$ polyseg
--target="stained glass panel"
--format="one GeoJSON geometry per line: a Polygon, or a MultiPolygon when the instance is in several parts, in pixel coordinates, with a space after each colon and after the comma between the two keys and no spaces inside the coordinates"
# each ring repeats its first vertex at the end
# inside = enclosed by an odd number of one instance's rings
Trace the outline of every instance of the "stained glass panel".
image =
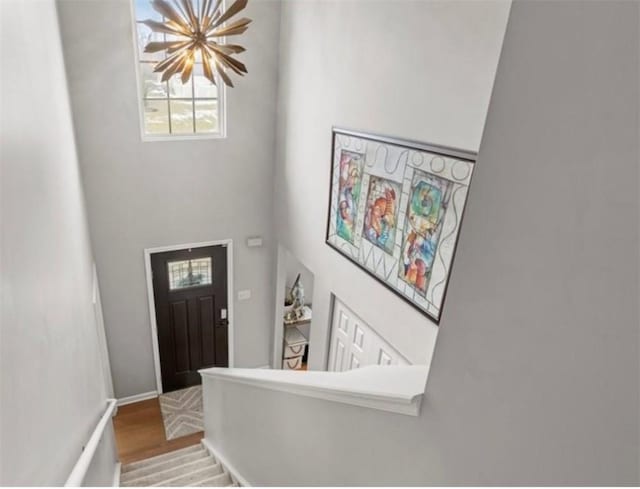
{"type": "Polygon", "coordinates": [[[212,261],[211,257],[206,257],[197,259],[168,262],[169,289],[172,290],[198,286],[209,285],[212,283],[212,261]]]}

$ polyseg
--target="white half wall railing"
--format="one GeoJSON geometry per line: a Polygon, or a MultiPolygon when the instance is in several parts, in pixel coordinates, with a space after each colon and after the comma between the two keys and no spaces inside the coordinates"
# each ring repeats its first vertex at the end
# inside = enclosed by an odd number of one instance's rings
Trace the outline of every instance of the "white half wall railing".
{"type": "Polygon", "coordinates": [[[92,461],[97,448],[107,425],[113,415],[117,403],[117,399],[107,399],[107,405],[106,409],[95,428],[89,440],[85,446],[73,469],[65,483],[65,487],[81,487],[87,472],[92,461]]]}
{"type": "MultiPolygon", "coordinates": [[[[419,415],[425,392],[428,369],[427,365],[409,366],[392,365],[388,366],[371,365],[348,371],[297,371],[269,369],[214,368],[202,370],[205,446],[241,486],[299,486],[390,485],[391,479],[382,479],[367,465],[372,449],[379,453],[399,447],[398,440],[389,441],[386,435],[389,425],[405,430],[420,424],[419,415]]],[[[393,475],[393,469],[384,473],[393,475]]]]}
{"type": "Polygon", "coordinates": [[[228,368],[213,368],[200,370],[203,379],[211,378],[304,396],[408,415],[418,416],[427,378],[428,370],[427,365],[412,365],[410,366],[368,366],[357,369],[340,372],[228,368]]]}

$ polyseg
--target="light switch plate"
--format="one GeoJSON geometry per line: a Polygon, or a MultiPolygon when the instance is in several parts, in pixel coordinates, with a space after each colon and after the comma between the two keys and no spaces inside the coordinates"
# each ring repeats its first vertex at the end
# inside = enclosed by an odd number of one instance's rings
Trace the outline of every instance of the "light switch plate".
{"type": "Polygon", "coordinates": [[[250,247],[261,247],[263,244],[263,239],[260,237],[251,237],[247,238],[247,246],[250,247]]]}
{"type": "Polygon", "coordinates": [[[238,300],[246,300],[251,298],[251,290],[247,289],[246,290],[242,290],[238,291],[238,300]]]}

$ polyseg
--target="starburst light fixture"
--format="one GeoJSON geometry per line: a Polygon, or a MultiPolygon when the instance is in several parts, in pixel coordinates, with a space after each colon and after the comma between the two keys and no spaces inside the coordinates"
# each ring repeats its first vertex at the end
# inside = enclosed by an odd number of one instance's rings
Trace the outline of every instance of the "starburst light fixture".
{"type": "Polygon", "coordinates": [[[215,70],[226,85],[233,87],[233,83],[226,71],[229,70],[241,76],[247,73],[246,66],[230,55],[246,51],[244,47],[238,45],[221,43],[223,37],[242,34],[246,31],[252,19],[242,18],[227,25],[222,25],[228,20],[246,7],[248,0],[237,0],[224,12],[221,0],[200,0],[201,4],[199,9],[193,2],[196,0],[152,0],[152,7],[164,17],[164,23],[149,19],[143,21],[153,32],[168,34],[172,37],[162,42],[149,42],[145,47],[145,52],[152,53],[166,50],[168,57],[155,65],[154,72],[162,72],[162,81],[166,81],[179,72],[183,84],[187,83],[192,74],[198,51],[201,55],[204,76],[216,85],[215,70]]]}

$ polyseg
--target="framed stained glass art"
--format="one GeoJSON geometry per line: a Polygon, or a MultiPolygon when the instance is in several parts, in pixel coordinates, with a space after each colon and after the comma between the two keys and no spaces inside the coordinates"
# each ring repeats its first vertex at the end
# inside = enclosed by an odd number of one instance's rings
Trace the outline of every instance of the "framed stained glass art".
{"type": "Polygon", "coordinates": [[[327,244],[439,324],[469,188],[477,154],[462,150],[334,128],[333,134],[330,196],[326,240],[327,244]]]}

